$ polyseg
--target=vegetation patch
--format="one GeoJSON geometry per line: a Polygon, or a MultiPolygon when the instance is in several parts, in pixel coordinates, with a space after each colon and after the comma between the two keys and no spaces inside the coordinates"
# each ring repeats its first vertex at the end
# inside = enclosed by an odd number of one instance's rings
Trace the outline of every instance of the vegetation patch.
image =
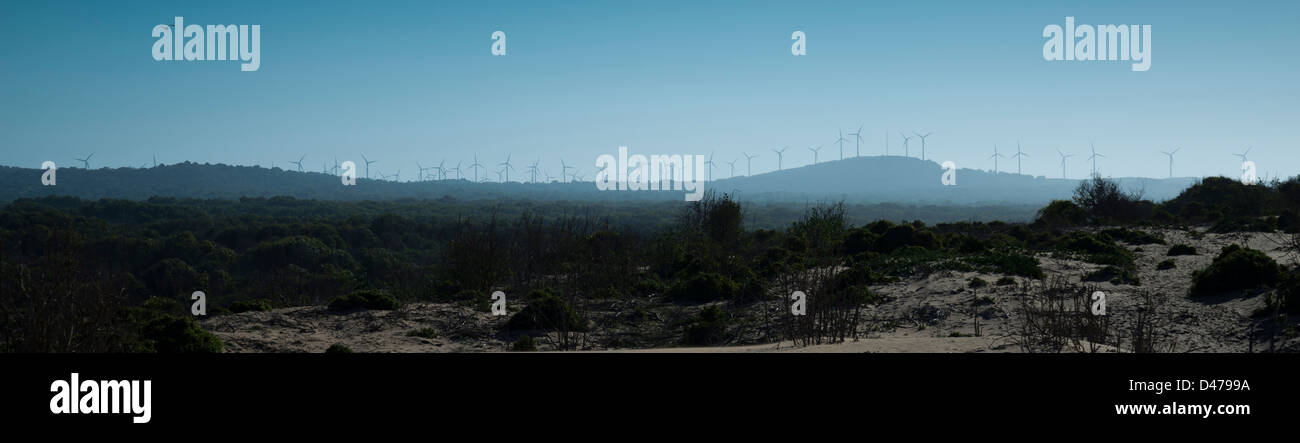
{"type": "Polygon", "coordinates": [[[1232,291],[1252,289],[1275,285],[1281,276],[1281,269],[1275,261],[1260,251],[1237,245],[1229,245],[1222,250],[1209,267],[1193,273],[1193,284],[1188,293],[1192,296],[1203,296],[1216,295],[1232,291]]]}

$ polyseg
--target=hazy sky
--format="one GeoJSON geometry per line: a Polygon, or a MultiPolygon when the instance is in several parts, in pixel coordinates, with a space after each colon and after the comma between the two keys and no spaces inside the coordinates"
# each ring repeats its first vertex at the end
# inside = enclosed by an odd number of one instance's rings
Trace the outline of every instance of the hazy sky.
{"type": "MultiPolygon", "coordinates": [[[[837,128],[850,132],[865,124],[863,155],[882,155],[888,129],[893,153],[902,153],[898,132],[935,132],[927,144],[927,157],[990,170],[993,145],[1009,156],[1021,140],[1026,174],[1060,176],[1057,148],[1076,154],[1067,165],[1069,177],[1086,176],[1088,143],[1107,156],[1097,164],[1104,175],[1165,177],[1168,159],[1156,151],[1181,146],[1174,173],[1181,176],[1238,174],[1240,160],[1230,154],[1249,147],[1261,175],[1300,174],[1300,87],[1300,2],[1036,2],[916,1],[899,2],[507,1],[172,2],[0,2],[0,164],[37,168],[46,159],[67,167],[93,151],[93,167],[183,161],[280,166],[306,153],[305,168],[319,172],[323,161],[373,159],[375,170],[414,178],[416,160],[428,165],[446,160],[498,164],[511,152],[517,169],[541,156],[542,167],[558,177],[561,157],[591,178],[595,157],[627,145],[633,154],[715,153],[725,178],[727,161],[755,152],[754,172],[776,169],[774,149],[788,144],[786,168],[810,163],[809,147],[824,145],[820,160],[838,159],[837,128]],[[1133,73],[1128,62],[1044,61],[1044,25],[1064,25],[1067,14],[1081,24],[1152,25],[1151,70],[1133,73]],[[152,27],[172,23],[176,15],[190,24],[261,25],[261,66],[257,72],[241,72],[237,61],[154,61],[152,27]],[[507,56],[491,56],[491,33],[507,32],[507,56]],[[792,31],[807,33],[807,56],[791,56],[792,31]]],[[[1001,170],[1015,169],[1014,160],[1001,160],[1001,170]]]]}

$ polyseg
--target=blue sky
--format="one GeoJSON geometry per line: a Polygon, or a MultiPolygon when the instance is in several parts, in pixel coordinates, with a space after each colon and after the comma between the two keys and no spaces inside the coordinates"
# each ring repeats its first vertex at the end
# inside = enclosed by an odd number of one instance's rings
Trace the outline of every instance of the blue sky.
{"type": "MultiPolygon", "coordinates": [[[[882,155],[888,130],[893,154],[902,151],[898,131],[929,133],[927,157],[988,170],[994,144],[1006,155],[1021,140],[1026,174],[1060,176],[1057,148],[1077,155],[1067,164],[1069,177],[1086,176],[1089,142],[1107,156],[1098,165],[1104,176],[1167,176],[1167,160],[1158,150],[1181,146],[1174,172],[1180,176],[1237,174],[1240,160],[1230,154],[1249,147],[1261,175],[1300,174],[1299,100],[1300,2],[971,2],[967,1],[741,2],[664,1],[376,2],[51,2],[0,3],[0,164],[37,167],[47,159],[66,167],[93,151],[92,167],[184,161],[280,166],[306,153],[305,168],[319,171],[323,161],[375,159],[375,170],[414,178],[415,163],[470,162],[476,152],[482,164],[499,163],[511,152],[517,169],[541,156],[542,167],[558,177],[560,158],[578,165],[589,179],[596,156],[628,146],[632,153],[716,153],[718,163],[756,152],[755,173],[776,169],[774,149],[787,145],[786,168],[810,163],[809,147],[824,145],[820,160],[838,159],[837,128],[849,132],[865,124],[863,155],[882,155]],[[1062,24],[1068,14],[1081,24],[1139,24],[1153,27],[1152,64],[1148,72],[1131,72],[1129,62],[1049,62],[1042,59],[1043,26],[1062,24]],[[152,60],[152,26],[184,16],[187,24],[261,24],[261,69],[242,73],[237,62],[177,62],[152,60]],[[792,57],[790,34],[799,29],[808,35],[808,56],[792,57]],[[508,56],[491,56],[491,32],[507,32],[508,56]]],[[[1014,160],[1001,160],[1001,170],[1014,169],[1014,160]]]]}

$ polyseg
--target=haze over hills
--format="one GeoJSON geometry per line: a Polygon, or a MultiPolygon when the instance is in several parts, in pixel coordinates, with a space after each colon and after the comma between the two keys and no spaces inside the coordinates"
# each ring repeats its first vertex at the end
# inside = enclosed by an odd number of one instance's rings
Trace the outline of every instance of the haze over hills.
{"type": "MultiPolygon", "coordinates": [[[[112,198],[139,200],[156,197],[236,199],[242,197],[290,196],[301,199],[350,200],[435,199],[449,197],[464,200],[505,198],[609,202],[614,201],[683,201],[684,191],[599,191],[592,181],[559,183],[493,182],[475,183],[466,179],[427,181],[397,181],[357,178],[357,186],[343,186],[337,176],[318,172],[296,172],[275,168],[184,163],[147,168],[92,169],[70,168],[57,169],[57,186],[42,186],[42,170],[0,166],[0,201],[56,195],[89,199],[112,198]]],[[[1078,180],[958,168],[954,187],[941,184],[942,167],[936,162],[898,156],[850,158],[759,174],[714,180],[708,187],[722,192],[737,193],[748,201],[776,203],[804,203],[812,201],[844,201],[848,203],[888,203],[929,205],[1042,205],[1054,199],[1069,199],[1078,180]]],[[[1156,201],[1172,198],[1198,179],[1185,177],[1162,179],[1115,177],[1125,190],[1142,191],[1144,198],[1156,201]]],[[[713,174],[716,179],[723,171],[715,166],[713,174]]]]}

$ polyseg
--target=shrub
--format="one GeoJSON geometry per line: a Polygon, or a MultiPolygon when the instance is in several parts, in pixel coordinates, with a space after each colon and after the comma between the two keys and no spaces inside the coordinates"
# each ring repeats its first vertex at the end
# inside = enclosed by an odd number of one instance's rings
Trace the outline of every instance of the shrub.
{"type": "Polygon", "coordinates": [[[978,277],[972,277],[968,283],[968,287],[974,289],[982,288],[988,286],[988,282],[978,277]]]}
{"type": "Polygon", "coordinates": [[[1014,285],[1018,282],[1012,277],[1008,276],[1003,276],[997,280],[995,284],[998,286],[1005,286],[1014,285]]]}
{"type": "Polygon", "coordinates": [[[740,290],[740,286],[729,278],[716,273],[698,273],[690,278],[679,281],[665,293],[666,298],[671,301],[692,302],[698,303],[732,299],[740,290]]]}
{"type": "Polygon", "coordinates": [[[424,328],[411,330],[407,331],[406,336],[409,337],[417,337],[429,339],[435,338],[437,335],[436,331],[430,327],[426,327],[424,328]]]}
{"type": "Polygon", "coordinates": [[[1172,269],[1176,268],[1176,263],[1171,259],[1167,259],[1157,264],[1156,269],[1159,270],[1165,270],[1172,269]]]}
{"type": "Polygon", "coordinates": [[[514,342],[511,347],[511,351],[516,352],[537,352],[537,348],[536,343],[532,337],[528,335],[523,335],[514,342]]]}
{"type": "Polygon", "coordinates": [[[685,328],[683,334],[683,343],[689,345],[698,345],[711,346],[725,343],[727,336],[727,329],[730,319],[718,306],[708,306],[699,312],[685,328]]]}
{"type": "Polygon", "coordinates": [[[153,351],[160,353],[223,353],[223,344],[218,337],[202,329],[191,317],[173,316],[161,316],[150,321],[144,326],[141,337],[151,345],[153,351]]]}
{"type": "Polygon", "coordinates": [[[1073,202],[1064,200],[1054,200],[1046,206],[1040,209],[1037,214],[1037,218],[1034,224],[1051,227],[1062,227],[1084,225],[1087,221],[1087,213],[1081,208],[1073,202]]]}
{"type": "Polygon", "coordinates": [[[1094,175],[1092,179],[1083,181],[1075,188],[1073,202],[1084,210],[1088,215],[1092,222],[1097,223],[1112,221],[1129,222],[1149,218],[1154,209],[1152,203],[1143,201],[1139,193],[1126,193],[1121,190],[1117,182],[1094,175]]]}
{"type": "Polygon", "coordinates": [[[347,312],[357,310],[391,310],[398,309],[400,305],[396,298],[384,291],[378,290],[362,290],[353,292],[349,295],[337,298],[329,304],[329,310],[335,312],[347,312]]]}
{"type": "Polygon", "coordinates": [[[1165,244],[1165,240],[1161,237],[1141,230],[1132,230],[1124,228],[1105,229],[1102,233],[1112,238],[1132,245],[1165,244]]]}
{"type": "Polygon", "coordinates": [[[911,225],[897,225],[889,228],[875,243],[874,248],[879,252],[886,253],[890,253],[907,246],[915,246],[927,249],[932,249],[936,248],[939,242],[936,236],[932,233],[926,230],[919,230],[911,225]]]}
{"type": "Polygon", "coordinates": [[[341,343],[336,343],[328,347],[324,352],[328,354],[349,354],[353,353],[353,350],[347,346],[341,343]]]}
{"type": "Polygon", "coordinates": [[[1167,256],[1197,255],[1196,248],[1185,244],[1177,244],[1172,246],[1167,253],[1167,256]]]}
{"type": "Polygon", "coordinates": [[[1037,258],[1032,256],[1008,251],[994,251],[969,259],[971,263],[988,267],[994,272],[1032,278],[1043,278],[1045,275],[1041,269],[1037,258]]]}
{"type": "Polygon", "coordinates": [[[1094,263],[1118,266],[1127,268],[1134,266],[1132,253],[1123,247],[1111,241],[1109,237],[1103,236],[1104,240],[1085,233],[1075,232],[1058,244],[1058,248],[1071,252],[1082,254],[1084,260],[1094,263]]]}
{"type": "Polygon", "coordinates": [[[228,309],[232,313],[239,313],[252,311],[259,312],[265,312],[273,309],[271,302],[265,299],[255,299],[251,300],[237,301],[230,305],[228,309]]]}
{"type": "Polygon", "coordinates": [[[1274,285],[1279,281],[1281,270],[1275,261],[1260,251],[1235,245],[1229,245],[1222,250],[1209,267],[1193,273],[1193,284],[1189,291],[1190,296],[1202,296],[1213,295],[1236,290],[1242,290],[1274,285]]]}
{"type": "Polygon", "coordinates": [[[586,331],[586,324],[565,300],[549,289],[537,289],[530,292],[528,304],[508,320],[506,327],[512,330],[541,330],[548,331],[581,332],[586,331]]]}
{"type": "Polygon", "coordinates": [[[1108,281],[1116,285],[1127,284],[1137,285],[1141,282],[1131,268],[1122,268],[1111,264],[1106,266],[1083,277],[1083,281],[1108,281]]]}

